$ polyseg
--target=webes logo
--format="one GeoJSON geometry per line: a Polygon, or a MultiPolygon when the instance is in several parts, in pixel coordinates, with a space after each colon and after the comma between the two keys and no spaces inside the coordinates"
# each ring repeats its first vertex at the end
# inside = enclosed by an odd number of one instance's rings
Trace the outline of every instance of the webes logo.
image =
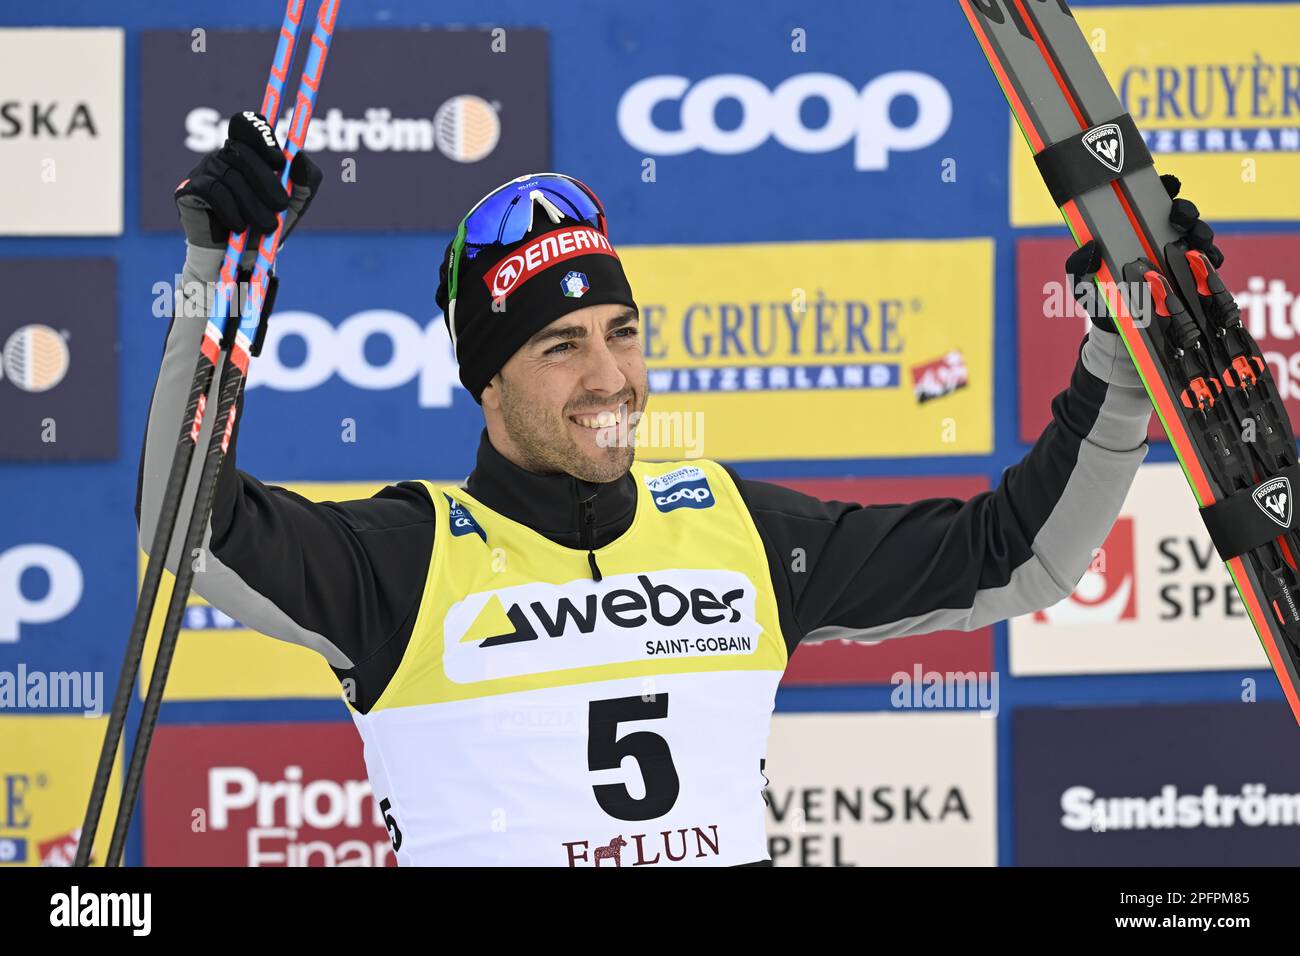
{"type": "Polygon", "coordinates": [[[1034,621],[1056,624],[1081,624],[1127,620],[1137,618],[1134,528],[1132,518],[1121,516],[1072,594],[1052,607],[1035,612],[1034,621]]]}
{"type": "Polygon", "coordinates": [[[692,588],[688,595],[667,584],[656,584],[646,575],[636,575],[637,589],[617,588],[600,595],[589,593],[577,601],[568,597],[560,597],[548,607],[547,602],[513,603],[502,619],[500,600],[494,596],[483,608],[461,641],[478,641],[481,648],[537,640],[542,633],[554,639],[571,634],[592,634],[600,623],[624,629],[640,628],[650,620],[662,627],[674,627],[688,618],[698,624],[737,623],[742,613],[731,605],[744,597],[744,589],[736,588],[718,596],[705,588],[692,588]]]}
{"type": "Polygon", "coordinates": [[[745,575],[732,571],[705,569],[666,569],[632,574],[608,575],[600,582],[580,579],[562,584],[527,584],[472,594],[451,606],[444,619],[444,667],[450,681],[470,682],[590,666],[640,661],[652,658],[756,654],[761,628],[755,618],[756,588],[745,575]]]}

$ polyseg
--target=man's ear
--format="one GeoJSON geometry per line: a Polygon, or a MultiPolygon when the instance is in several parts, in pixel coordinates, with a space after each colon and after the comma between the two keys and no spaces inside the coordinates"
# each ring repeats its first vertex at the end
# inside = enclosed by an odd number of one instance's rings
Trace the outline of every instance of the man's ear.
{"type": "Polygon", "coordinates": [[[490,381],[481,393],[480,400],[483,407],[499,411],[501,403],[502,375],[498,372],[490,381]]]}

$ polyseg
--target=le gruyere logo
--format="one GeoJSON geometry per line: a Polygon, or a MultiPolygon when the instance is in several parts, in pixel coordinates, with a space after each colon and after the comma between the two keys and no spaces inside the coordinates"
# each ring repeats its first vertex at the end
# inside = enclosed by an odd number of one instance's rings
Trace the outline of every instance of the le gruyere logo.
{"type": "MultiPolygon", "coordinates": [[[[1077,7],[1074,12],[1124,110],[1131,115],[1160,172],[1176,172],[1190,196],[1215,219],[1288,220],[1300,217],[1300,192],[1293,188],[1300,171],[1300,60],[1295,39],[1300,36],[1300,4],[1230,4],[1182,5],[1175,16],[1160,6],[1077,7]]],[[[1060,219],[1023,144],[1014,142],[1013,225],[1057,224],[1060,219]]],[[[1087,145],[1094,157],[1118,173],[1123,167],[1122,156],[1106,156],[1096,147],[1119,141],[1117,134],[1087,145]]],[[[1114,117],[1094,116],[1098,123],[1114,117]]]]}
{"type": "Polygon", "coordinates": [[[755,617],[756,589],[748,577],[738,572],[722,570],[676,569],[606,576],[600,583],[585,578],[560,585],[533,583],[470,595],[449,608],[444,620],[444,664],[448,678],[459,683],[662,657],[687,657],[757,653],[761,629],[755,617]]]}
{"type": "Polygon", "coordinates": [[[993,242],[988,238],[953,240],[883,240],[626,247],[619,250],[641,307],[641,332],[650,390],[657,415],[707,418],[708,436],[701,449],[691,447],[685,433],[653,442],[653,459],[775,460],[983,453],[992,446],[993,242]],[[971,385],[919,406],[907,376],[918,365],[955,351],[962,354],[971,385]],[[958,433],[945,432],[944,418],[962,422],[958,433]]]}

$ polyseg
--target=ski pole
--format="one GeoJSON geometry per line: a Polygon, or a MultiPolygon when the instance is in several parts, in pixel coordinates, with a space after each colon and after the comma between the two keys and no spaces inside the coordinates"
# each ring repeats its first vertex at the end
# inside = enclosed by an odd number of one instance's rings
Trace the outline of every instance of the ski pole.
{"type": "MultiPolygon", "coordinates": [[[[279,212],[275,231],[259,241],[258,258],[238,328],[231,342],[229,334],[221,346],[229,348],[219,381],[217,414],[207,449],[174,586],[166,612],[163,629],[124,786],[121,804],[110,844],[109,859],[120,860],[135,805],[194,574],[194,565],[183,559],[201,547],[211,512],[216,484],[234,426],[238,399],[245,381],[251,349],[259,327],[267,277],[273,266],[286,212],[279,212]]],[[[286,191],[291,191],[290,172],[292,161],[304,142],[335,24],[339,0],[322,0],[296,95],[295,106],[284,151],[285,166],[280,180],[286,191]]],[[[220,274],[223,291],[217,298],[213,316],[204,332],[206,342],[226,328],[240,256],[229,249],[220,274]]]]}
{"type": "MultiPolygon", "coordinates": [[[[188,477],[194,449],[201,431],[207,397],[221,353],[209,347],[209,338],[205,334],[192,383],[189,401],[182,419],[182,427],[167,480],[133,622],[79,840],[74,866],[87,866],[107,794],[111,773],[138,673],[149,626],[188,477]]],[[[273,125],[279,115],[285,82],[293,59],[305,0],[288,0],[262,102],[262,112],[273,125]]],[[[247,233],[229,236],[226,258],[237,262],[247,240],[247,233]]],[[[223,282],[215,298],[228,304],[235,287],[223,282]]],[[[118,861],[111,854],[105,865],[113,865],[118,861]]]]}

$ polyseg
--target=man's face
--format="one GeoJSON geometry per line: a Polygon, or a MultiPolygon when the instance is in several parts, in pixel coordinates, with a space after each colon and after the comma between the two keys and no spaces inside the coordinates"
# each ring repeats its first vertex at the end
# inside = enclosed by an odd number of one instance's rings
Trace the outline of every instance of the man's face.
{"type": "Polygon", "coordinates": [[[489,439],[504,456],[527,470],[543,474],[566,473],[588,481],[609,482],[626,473],[635,455],[631,436],[647,400],[647,377],[636,310],[611,303],[583,308],[558,319],[537,333],[515,353],[481,395],[489,439]]]}

